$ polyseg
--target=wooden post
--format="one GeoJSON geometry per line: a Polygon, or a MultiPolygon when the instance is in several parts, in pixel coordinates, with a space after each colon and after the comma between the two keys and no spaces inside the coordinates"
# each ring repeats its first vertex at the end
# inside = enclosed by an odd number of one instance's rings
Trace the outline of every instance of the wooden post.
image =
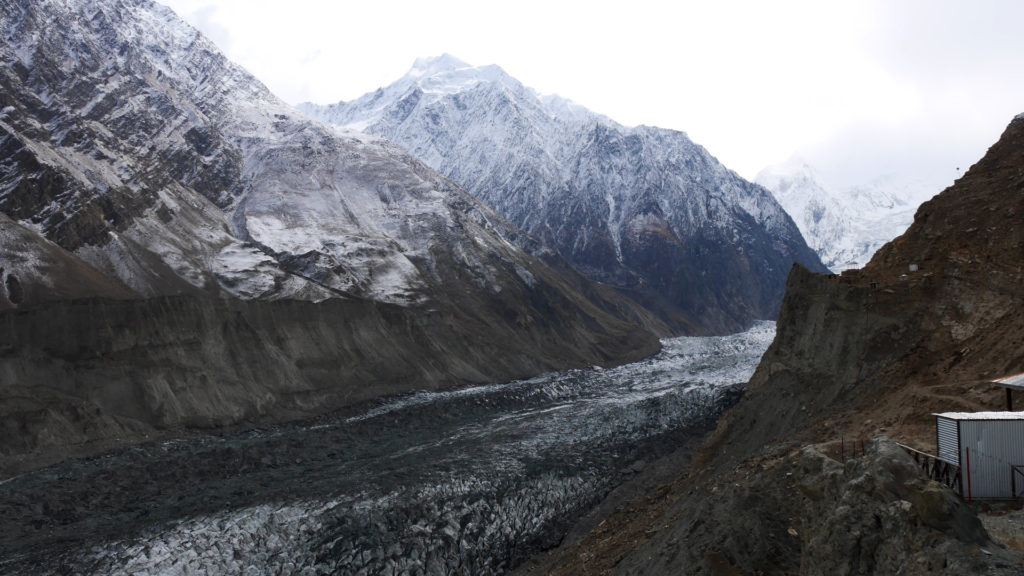
{"type": "Polygon", "coordinates": [[[1008,387],[1006,389],[1006,401],[1007,411],[1013,412],[1012,389],[1008,387]]]}

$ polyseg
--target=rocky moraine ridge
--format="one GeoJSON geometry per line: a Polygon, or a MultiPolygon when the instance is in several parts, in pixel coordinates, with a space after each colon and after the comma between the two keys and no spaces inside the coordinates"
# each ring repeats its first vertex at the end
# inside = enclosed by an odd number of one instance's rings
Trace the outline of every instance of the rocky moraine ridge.
{"type": "Polygon", "coordinates": [[[0,352],[1,471],[9,473],[62,455],[194,429],[292,418],[403,390],[505,380],[565,367],[615,364],[656,353],[664,326],[633,303],[583,278],[550,253],[545,262],[516,246],[531,244],[517,230],[459,187],[388,141],[358,133],[336,133],[286,105],[166,7],[147,0],[8,0],[0,8],[0,311],[0,352]]]}
{"type": "Polygon", "coordinates": [[[662,317],[677,333],[725,333],[743,330],[754,320],[775,318],[790,266],[796,261],[815,271],[826,271],[791,219],[768,191],[739,177],[682,132],[646,126],[626,127],[558,96],[538,94],[495,66],[473,67],[449,55],[421,60],[399,81],[352,101],[325,106],[302,104],[299,109],[340,128],[363,130],[392,140],[467,189],[502,216],[560,254],[584,275],[619,289],[662,317]]]}

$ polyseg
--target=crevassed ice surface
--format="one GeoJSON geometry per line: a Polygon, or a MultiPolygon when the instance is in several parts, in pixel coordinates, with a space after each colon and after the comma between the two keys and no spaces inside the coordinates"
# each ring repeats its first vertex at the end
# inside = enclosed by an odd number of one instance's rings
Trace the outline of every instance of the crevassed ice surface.
{"type": "Polygon", "coordinates": [[[573,522],[642,463],[666,454],[719,417],[724,386],[748,380],[774,335],[774,323],[762,322],[744,333],[723,337],[684,337],[663,341],[664,350],[650,359],[612,369],[571,370],[508,383],[443,392],[417,393],[390,399],[348,415],[322,419],[311,424],[274,427],[240,434],[165,443],[47,469],[0,483],[0,573],[185,574],[499,574],[558,541],[573,522]]]}

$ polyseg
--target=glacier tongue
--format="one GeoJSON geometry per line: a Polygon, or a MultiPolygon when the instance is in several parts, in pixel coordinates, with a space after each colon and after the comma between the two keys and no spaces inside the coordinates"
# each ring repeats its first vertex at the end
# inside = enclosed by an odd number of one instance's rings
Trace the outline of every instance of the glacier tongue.
{"type": "Polygon", "coordinates": [[[498,575],[559,540],[576,520],[618,484],[712,428],[720,413],[739,399],[738,383],[749,379],[774,336],[774,325],[762,322],[745,333],[721,337],[664,339],[661,354],[611,369],[587,368],[456,390],[405,394],[312,422],[149,445],[14,478],[0,490],[0,532],[10,554],[0,557],[0,573],[50,574],[85,571],[94,574],[281,574],[433,574],[498,575]],[[73,516],[65,513],[67,502],[76,502],[73,516]]]}

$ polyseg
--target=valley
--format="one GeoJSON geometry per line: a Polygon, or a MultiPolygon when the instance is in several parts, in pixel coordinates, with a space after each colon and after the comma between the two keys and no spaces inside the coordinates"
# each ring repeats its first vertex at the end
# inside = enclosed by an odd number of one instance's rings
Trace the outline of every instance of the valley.
{"type": "MultiPolygon", "coordinates": [[[[927,478],[900,444],[935,453],[935,412],[996,410],[1003,400],[990,381],[1024,371],[1024,115],[1017,116],[983,157],[941,193],[889,180],[836,194],[807,167],[778,167],[750,183],[680,130],[622,124],[556,95],[541,95],[495,65],[475,67],[448,55],[417,60],[405,77],[346,103],[291,106],[168,7],[150,0],[0,0],[0,574],[179,574],[528,575],[1020,574],[1024,555],[986,531],[977,506],[927,478]]],[[[743,93],[769,95],[754,82],[743,93]]]]}
{"type": "Polygon", "coordinates": [[[664,341],[662,353],[646,360],[609,369],[594,368],[547,374],[530,379],[443,392],[417,392],[373,403],[316,421],[144,445],[90,459],[75,459],[0,482],[0,574],[127,573],[263,573],[279,571],[306,574],[500,574],[560,541],[572,524],[618,485],[680,450],[690,451],[723,411],[735,403],[775,331],[772,323],[761,323],[745,333],[724,337],[685,337],[664,341]]]}

